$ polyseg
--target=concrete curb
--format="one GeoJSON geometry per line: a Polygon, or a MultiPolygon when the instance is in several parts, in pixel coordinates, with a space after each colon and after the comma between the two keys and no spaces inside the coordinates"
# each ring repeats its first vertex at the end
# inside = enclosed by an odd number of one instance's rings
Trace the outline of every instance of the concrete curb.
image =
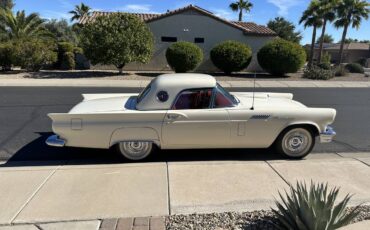
{"type": "MultiPolygon", "coordinates": [[[[151,81],[145,80],[117,80],[75,79],[0,79],[0,87],[117,87],[140,88],[144,87],[151,81]]],[[[258,80],[254,83],[257,88],[328,88],[370,88],[370,81],[288,81],[258,80]]],[[[253,81],[220,81],[221,85],[228,88],[252,88],[254,84],[253,81]]]]}

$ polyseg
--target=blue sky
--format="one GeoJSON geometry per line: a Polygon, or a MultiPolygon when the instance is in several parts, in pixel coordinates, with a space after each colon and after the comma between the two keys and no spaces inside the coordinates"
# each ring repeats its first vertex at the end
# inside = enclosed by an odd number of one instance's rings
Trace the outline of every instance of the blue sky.
{"type": "MultiPolygon", "coordinates": [[[[95,10],[135,12],[148,13],[162,13],[169,9],[171,10],[191,4],[197,5],[210,11],[221,17],[233,20],[237,20],[237,13],[231,11],[228,6],[234,0],[83,0],[83,2],[95,10]]],[[[312,28],[305,29],[301,26],[297,24],[302,13],[308,5],[309,0],[250,0],[255,5],[250,13],[244,17],[244,21],[251,21],[265,25],[269,20],[278,16],[282,16],[295,23],[297,27],[303,34],[302,44],[310,43],[312,28]]],[[[42,17],[50,19],[53,18],[70,18],[68,11],[72,10],[74,6],[82,1],[80,0],[14,0],[16,10],[24,9],[27,13],[34,12],[38,12],[42,17]]],[[[370,20],[363,22],[360,30],[351,29],[347,37],[362,39],[370,39],[370,20]]],[[[333,26],[329,26],[328,31],[335,39],[335,41],[339,41],[343,29],[336,30],[333,26]]]]}

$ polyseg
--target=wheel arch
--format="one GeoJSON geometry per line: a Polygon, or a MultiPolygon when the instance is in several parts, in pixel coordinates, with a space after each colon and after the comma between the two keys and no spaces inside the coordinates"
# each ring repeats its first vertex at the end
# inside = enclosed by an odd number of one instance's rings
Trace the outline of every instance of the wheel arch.
{"type": "Polygon", "coordinates": [[[119,128],[113,131],[111,135],[109,146],[110,149],[113,145],[114,146],[120,142],[129,141],[149,141],[151,142],[158,147],[160,147],[160,140],[158,132],[153,128],[151,127],[126,127],[122,128],[119,128]]]}
{"type": "Polygon", "coordinates": [[[319,126],[317,124],[310,122],[295,122],[289,124],[281,130],[280,131],[271,145],[271,146],[275,145],[275,144],[279,137],[283,134],[288,130],[294,128],[306,128],[311,132],[314,137],[319,136],[320,132],[319,126]]]}

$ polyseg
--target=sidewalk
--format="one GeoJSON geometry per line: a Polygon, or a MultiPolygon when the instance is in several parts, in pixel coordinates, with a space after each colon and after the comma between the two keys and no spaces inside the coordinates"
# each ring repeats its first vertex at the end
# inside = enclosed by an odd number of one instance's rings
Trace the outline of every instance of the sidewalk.
{"type": "MultiPolygon", "coordinates": [[[[298,161],[282,160],[250,161],[231,161],[140,163],[105,164],[74,161],[64,162],[18,162],[4,163],[0,168],[0,225],[4,225],[0,230],[11,228],[3,227],[15,223],[19,229],[37,229],[32,225],[22,225],[36,222],[41,229],[68,229],[42,224],[51,222],[74,221],[65,223],[57,223],[57,225],[68,224],[80,224],[89,228],[78,227],[77,229],[96,229],[120,221],[132,221],[131,225],[132,229],[149,229],[151,219],[146,217],[160,217],[176,214],[203,213],[234,211],[267,210],[274,205],[274,199],[278,194],[278,190],[286,189],[288,184],[300,180],[320,182],[328,182],[330,186],[339,186],[341,189],[340,198],[347,193],[355,194],[350,205],[370,202],[370,153],[330,153],[326,154],[312,154],[305,160],[298,161]],[[147,223],[145,228],[134,228],[135,224],[133,217],[137,217],[137,223],[147,223]]],[[[152,218],[159,225],[164,228],[163,218],[152,218]]]]}
{"type": "MultiPolygon", "coordinates": [[[[151,81],[147,80],[107,80],[85,79],[0,79],[0,86],[34,87],[136,87],[144,87],[151,81]]],[[[301,87],[316,88],[322,87],[349,88],[357,87],[366,88],[370,88],[370,77],[368,81],[321,81],[315,80],[305,81],[283,80],[276,81],[272,80],[257,80],[255,85],[259,88],[266,88],[270,87],[277,88],[301,87]]],[[[221,81],[220,84],[225,87],[251,88],[254,84],[252,80],[248,81],[221,81]]]]}

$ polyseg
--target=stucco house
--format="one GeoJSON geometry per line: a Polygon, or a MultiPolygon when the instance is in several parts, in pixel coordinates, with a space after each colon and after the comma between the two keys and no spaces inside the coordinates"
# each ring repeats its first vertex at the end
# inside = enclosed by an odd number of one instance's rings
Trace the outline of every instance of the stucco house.
{"type": "MultiPolygon", "coordinates": [[[[183,41],[194,42],[203,49],[204,55],[204,62],[198,67],[197,71],[212,71],[216,70],[209,57],[210,50],[217,44],[226,40],[236,40],[248,44],[253,50],[254,57],[247,70],[252,71],[256,71],[260,70],[256,57],[257,51],[267,42],[277,37],[276,33],[268,28],[251,22],[240,22],[230,21],[219,17],[211,12],[194,5],[188,5],[188,6],[161,14],[152,14],[132,13],[147,23],[155,38],[155,51],[152,59],[148,64],[132,63],[125,66],[125,70],[132,70],[136,71],[140,70],[151,71],[169,70],[165,55],[166,50],[171,43],[178,41],[183,41]]],[[[89,17],[83,17],[80,21],[81,24],[89,23],[97,17],[106,16],[115,12],[105,12],[97,11],[92,13],[89,17]]],[[[97,68],[108,68],[100,66],[97,68]]]]}
{"type": "MultiPolygon", "coordinates": [[[[357,62],[361,59],[370,59],[370,44],[364,43],[358,43],[352,42],[350,43],[344,44],[343,51],[343,57],[342,62],[345,63],[350,63],[357,62]]],[[[340,44],[323,43],[323,52],[328,52],[331,56],[331,62],[333,63],[337,63],[339,58],[340,44]]],[[[319,51],[319,44],[315,44],[314,49],[315,49],[315,53],[314,58],[316,61],[319,51]]],[[[311,45],[306,45],[307,49],[309,49],[311,45]]]]}

